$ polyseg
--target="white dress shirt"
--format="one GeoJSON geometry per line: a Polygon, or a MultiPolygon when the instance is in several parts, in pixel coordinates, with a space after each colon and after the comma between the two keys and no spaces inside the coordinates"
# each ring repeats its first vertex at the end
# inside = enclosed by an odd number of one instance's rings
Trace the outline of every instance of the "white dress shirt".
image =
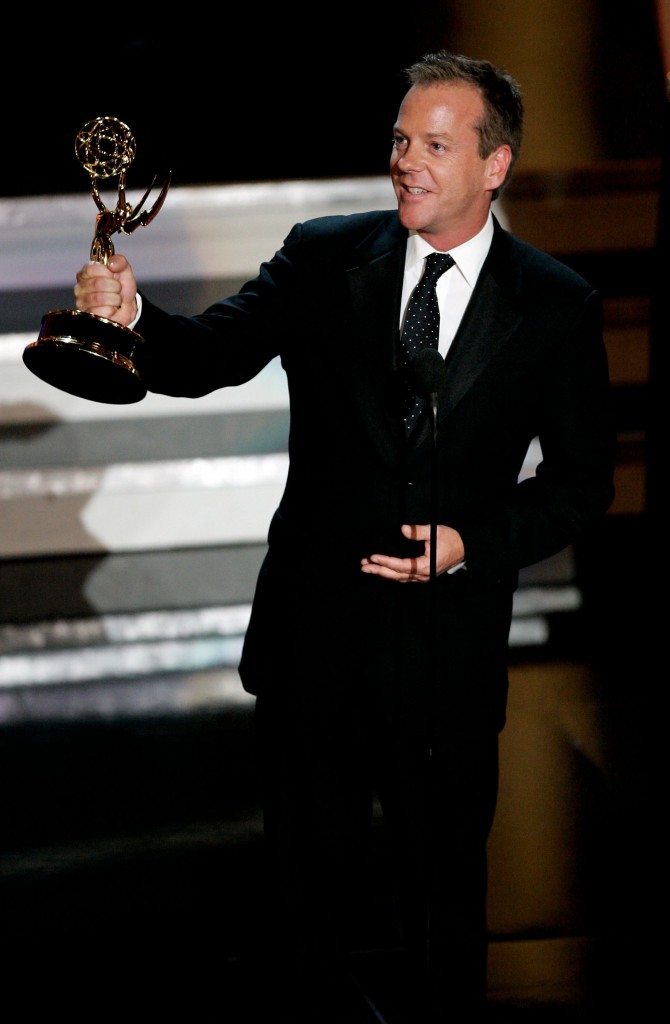
{"type": "MultiPolygon", "coordinates": [[[[489,250],[493,235],[493,219],[490,211],[486,223],[479,233],[461,245],[448,250],[456,264],[439,277],[436,288],[440,314],[439,351],[444,358],[457,331],[481,269],[489,250]]],[[[411,231],[407,243],[402,297],[400,326],[401,332],[409,298],[421,276],[426,256],[435,251],[421,236],[411,231]]]]}

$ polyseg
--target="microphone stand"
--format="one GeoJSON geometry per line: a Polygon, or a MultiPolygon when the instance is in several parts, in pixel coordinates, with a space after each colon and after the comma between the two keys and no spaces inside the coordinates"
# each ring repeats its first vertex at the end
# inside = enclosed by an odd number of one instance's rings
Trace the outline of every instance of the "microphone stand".
{"type": "Polygon", "coordinates": [[[438,464],[438,389],[446,374],[444,360],[435,348],[427,348],[420,351],[414,359],[411,367],[414,388],[427,398],[432,431],[431,460],[429,597],[428,636],[428,683],[426,696],[427,756],[426,842],[429,861],[429,893],[427,905],[426,944],[426,979],[429,983],[432,954],[432,890],[434,875],[433,862],[434,857],[431,822],[431,814],[434,803],[433,795],[434,775],[433,767],[434,747],[433,729],[437,684],[437,539],[439,469],[438,464]]]}
{"type": "Polygon", "coordinates": [[[428,751],[427,824],[427,844],[429,863],[429,897],[427,910],[426,963],[426,975],[430,984],[430,968],[432,957],[432,889],[434,885],[434,855],[432,835],[432,820],[431,816],[434,812],[434,770],[433,766],[434,748],[433,728],[437,686],[437,530],[438,504],[438,440],[437,391],[431,391],[428,399],[432,430],[431,463],[430,540],[429,611],[427,718],[428,732],[427,737],[428,751]]]}

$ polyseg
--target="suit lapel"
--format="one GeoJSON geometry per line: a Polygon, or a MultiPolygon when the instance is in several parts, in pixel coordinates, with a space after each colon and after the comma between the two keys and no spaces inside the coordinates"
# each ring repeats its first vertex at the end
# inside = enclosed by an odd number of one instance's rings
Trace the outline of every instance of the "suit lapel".
{"type": "MultiPolygon", "coordinates": [[[[400,383],[397,362],[399,334],[399,316],[404,265],[406,233],[394,219],[391,230],[360,252],[360,262],[346,271],[353,310],[358,330],[355,336],[355,349],[351,353],[352,362],[358,363],[358,387],[364,389],[359,404],[365,422],[372,434],[379,436],[381,422],[391,434],[394,442],[402,440],[402,419],[400,415],[400,383]]],[[[382,445],[390,439],[381,437],[382,445]]]]}
{"type": "Polygon", "coordinates": [[[446,369],[445,390],[441,406],[445,415],[451,411],[473,385],[489,363],[504,345],[520,321],[520,314],[516,304],[500,286],[485,264],[482,271],[462,321],[445,360],[446,369]]]}
{"type": "Polygon", "coordinates": [[[406,233],[398,238],[397,231],[386,235],[367,253],[361,253],[361,262],[348,270],[347,274],[352,304],[362,341],[361,353],[369,362],[372,369],[377,373],[380,363],[387,371],[396,369],[397,345],[399,334],[399,315],[404,265],[406,233]]]}
{"type": "Polygon", "coordinates": [[[439,396],[439,419],[448,416],[507,342],[519,324],[521,315],[516,298],[514,259],[509,243],[510,237],[495,220],[493,239],[489,253],[485,261],[462,320],[445,359],[446,372],[444,385],[439,396]]]}

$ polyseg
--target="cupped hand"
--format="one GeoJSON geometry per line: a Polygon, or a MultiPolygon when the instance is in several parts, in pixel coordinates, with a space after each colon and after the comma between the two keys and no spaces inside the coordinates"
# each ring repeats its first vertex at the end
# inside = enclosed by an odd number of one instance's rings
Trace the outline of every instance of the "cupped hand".
{"type": "MultiPolygon", "coordinates": [[[[411,540],[424,541],[424,552],[420,555],[405,558],[380,554],[373,554],[361,560],[361,572],[400,582],[428,582],[431,577],[431,528],[429,524],[410,525],[406,524],[401,529],[403,536],[411,540]]],[[[452,528],[444,525],[437,525],[436,576],[443,573],[464,561],[464,546],[459,533],[452,528]]]]}

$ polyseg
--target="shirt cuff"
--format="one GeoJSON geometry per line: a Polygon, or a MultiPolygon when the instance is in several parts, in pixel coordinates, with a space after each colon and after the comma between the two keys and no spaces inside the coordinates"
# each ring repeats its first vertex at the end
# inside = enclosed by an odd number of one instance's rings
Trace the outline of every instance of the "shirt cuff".
{"type": "Polygon", "coordinates": [[[134,329],[141,316],[142,310],[142,300],[141,295],[137,291],[135,299],[137,307],[137,315],[135,319],[128,325],[130,329],[134,329]]]}

